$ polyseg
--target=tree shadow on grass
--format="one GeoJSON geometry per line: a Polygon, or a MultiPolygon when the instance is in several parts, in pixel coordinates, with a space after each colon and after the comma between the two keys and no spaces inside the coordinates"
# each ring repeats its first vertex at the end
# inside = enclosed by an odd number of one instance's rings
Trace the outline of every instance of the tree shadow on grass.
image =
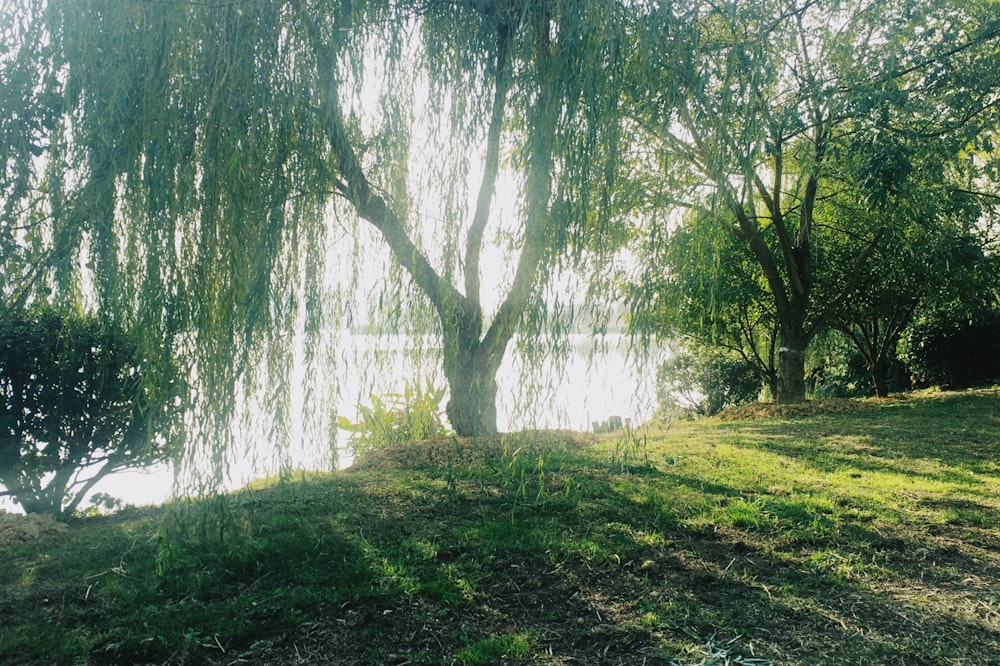
{"type": "MultiPolygon", "coordinates": [[[[907,534],[888,535],[853,524],[839,533],[812,542],[784,544],[768,536],[726,526],[697,530],[673,529],[665,535],[671,543],[661,546],[636,545],[629,558],[633,563],[653,562],[649,567],[631,566],[632,571],[653,583],[635,598],[650,599],[650,592],[660,590],[660,607],[676,609],[678,603],[687,609],[683,621],[702,636],[718,631],[730,638],[741,634],[745,649],[755,642],[759,649],[765,646],[777,663],[836,663],[937,664],[953,659],[971,659],[971,663],[989,663],[1000,651],[1000,611],[991,592],[1000,584],[1000,567],[907,534]]],[[[648,524],[635,526],[637,531],[648,528],[648,524]]]]}
{"type": "MultiPolygon", "coordinates": [[[[962,550],[952,553],[915,533],[888,534],[857,522],[822,527],[809,538],[788,537],[787,521],[802,520],[804,534],[813,517],[792,498],[764,495],[759,508],[777,517],[760,528],[688,523],[669,502],[669,490],[687,484],[709,498],[741,498],[746,492],[717,483],[707,485],[677,473],[636,476],[590,473],[576,486],[564,477],[551,482],[567,491],[532,503],[514,490],[490,489],[470,471],[456,480],[441,472],[338,474],[329,480],[236,498],[226,513],[227,536],[214,545],[182,544],[165,571],[157,574],[155,541],[137,537],[113,565],[122,570],[85,581],[76,576],[73,598],[48,606],[60,632],[82,636],[79,658],[92,663],[235,664],[644,664],[696,663],[694,653],[712,637],[735,653],[755,654],[775,664],[938,664],[957,659],[986,664],[1000,651],[1000,627],[990,595],[1000,582],[996,561],[979,561],[962,550]]],[[[72,663],[73,659],[40,659],[19,663],[72,663]]]]}
{"type": "MultiPolygon", "coordinates": [[[[454,500],[426,499],[419,524],[391,511],[366,517],[363,532],[381,536],[366,543],[397,575],[378,596],[351,601],[302,634],[299,650],[310,644],[317,655],[334,640],[358,647],[324,663],[463,663],[459,655],[471,645],[501,637],[524,636],[531,646],[531,657],[502,659],[493,663],[668,664],[713,635],[744,654],[757,654],[776,664],[938,664],[963,657],[984,664],[1000,645],[1000,625],[956,604],[984,600],[983,592],[1000,578],[995,568],[981,568],[971,559],[951,558],[956,575],[977,570],[983,588],[955,593],[941,603],[927,603],[919,594],[944,594],[930,567],[939,554],[924,542],[854,526],[851,531],[812,542],[773,544],[767,536],[729,527],[690,529],[679,523],[656,533],[655,509],[617,491],[612,483],[596,483],[587,489],[597,499],[583,515],[568,519],[564,512],[584,502],[525,505],[501,496],[485,502],[470,495],[454,500]],[[418,558],[416,544],[437,541],[442,548],[418,558]]],[[[719,495],[739,495],[716,484],[719,495]]]]}
{"type": "Polygon", "coordinates": [[[984,474],[997,473],[996,462],[1000,456],[1000,439],[995,435],[1000,429],[1000,391],[975,396],[955,395],[935,400],[905,401],[884,406],[876,411],[859,413],[848,419],[823,416],[807,418],[792,422],[745,421],[726,424],[730,432],[748,434],[747,444],[791,456],[824,471],[831,471],[845,467],[871,471],[887,471],[914,475],[913,462],[935,463],[953,471],[944,473],[941,480],[972,483],[976,480],[969,473],[984,474]],[[912,413],[918,405],[921,410],[919,418],[912,413]]]}
{"type": "Polygon", "coordinates": [[[752,430],[753,440],[741,442],[738,446],[762,450],[786,457],[822,473],[846,472],[890,474],[969,486],[984,486],[982,477],[992,473],[993,460],[977,461],[963,450],[955,449],[948,452],[943,444],[940,452],[914,451],[907,450],[898,443],[882,444],[880,439],[866,435],[847,443],[839,436],[819,434],[812,439],[791,440],[779,428],[771,429],[758,427],[752,430]]]}

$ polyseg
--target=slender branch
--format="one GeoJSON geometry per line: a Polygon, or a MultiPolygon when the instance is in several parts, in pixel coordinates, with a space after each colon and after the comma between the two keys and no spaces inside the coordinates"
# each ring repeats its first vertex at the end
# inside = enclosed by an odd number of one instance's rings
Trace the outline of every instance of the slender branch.
{"type": "Polygon", "coordinates": [[[761,197],[772,219],[776,213],[776,208],[774,200],[771,196],[765,184],[756,172],[754,172],[754,183],[757,189],[758,193],[761,197]]]}
{"type": "Polygon", "coordinates": [[[102,479],[112,472],[122,468],[122,462],[120,459],[116,465],[113,461],[114,457],[109,456],[105,465],[101,467],[96,474],[85,481],[79,490],[74,490],[74,494],[73,498],[67,505],[63,511],[67,514],[72,514],[90,490],[102,479]]]}
{"type": "Polygon", "coordinates": [[[897,79],[924,68],[938,62],[942,62],[969,49],[973,48],[1000,37],[1000,23],[981,34],[976,36],[941,53],[933,55],[906,68],[891,73],[889,79],[897,79]]]}
{"type": "Polygon", "coordinates": [[[466,311],[468,304],[465,298],[436,272],[426,257],[410,238],[401,220],[380,195],[374,193],[345,129],[336,80],[332,78],[336,70],[336,59],[332,49],[318,41],[313,45],[322,71],[326,75],[323,80],[320,116],[336,158],[340,180],[335,180],[334,185],[341,195],[354,206],[361,218],[368,221],[380,231],[396,259],[430,300],[443,321],[450,319],[457,305],[466,311]]]}
{"type": "Polygon", "coordinates": [[[994,200],[1000,202],[1000,195],[991,193],[952,187],[948,189],[949,193],[956,194],[967,194],[981,198],[994,200]]]}
{"type": "Polygon", "coordinates": [[[775,301],[775,305],[779,318],[789,307],[788,293],[780,270],[770,249],[764,240],[757,222],[751,218],[737,201],[731,199],[730,205],[750,247],[763,271],[775,301]]]}
{"type": "Polygon", "coordinates": [[[508,74],[509,60],[508,44],[509,38],[509,28],[502,26],[498,29],[496,66],[496,79],[492,113],[487,138],[487,146],[483,176],[478,195],[476,208],[467,238],[465,260],[465,294],[467,299],[478,306],[481,298],[480,289],[480,259],[484,235],[494,195],[499,166],[500,141],[510,79],[508,74]]]}
{"type": "MultiPolygon", "coordinates": [[[[773,201],[774,215],[783,217],[781,209],[782,202],[781,199],[783,179],[783,147],[780,136],[777,132],[774,132],[773,138],[775,155],[774,159],[773,196],[773,201]]],[[[755,169],[754,175],[757,179],[757,173],[755,169]]]]}
{"type": "Polygon", "coordinates": [[[535,55],[539,89],[529,112],[528,131],[529,150],[526,179],[525,224],[523,245],[511,287],[484,336],[482,346],[490,364],[498,367],[504,351],[536,285],[536,280],[546,250],[554,165],[552,150],[561,100],[546,83],[551,80],[554,63],[550,34],[551,8],[547,3],[539,3],[532,8],[539,13],[534,22],[535,55]]]}

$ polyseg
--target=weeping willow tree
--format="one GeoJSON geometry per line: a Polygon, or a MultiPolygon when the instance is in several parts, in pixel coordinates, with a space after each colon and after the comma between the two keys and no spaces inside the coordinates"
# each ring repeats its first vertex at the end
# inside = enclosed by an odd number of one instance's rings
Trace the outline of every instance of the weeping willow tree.
{"type": "MultiPolygon", "coordinates": [[[[595,245],[585,240],[607,223],[619,139],[617,90],[623,9],[611,0],[223,0],[152,2],[145,0],[12,0],[0,19],[0,288],[5,308],[44,300],[99,309],[142,336],[153,382],[157,357],[188,374],[189,437],[204,441],[217,463],[246,429],[232,426],[246,401],[254,401],[276,446],[289,437],[296,358],[306,364],[303,415],[332,414],[333,336],[365,298],[394,301],[387,308],[426,333],[420,313],[429,313],[451,395],[446,409],[452,426],[462,436],[497,432],[497,371],[517,329],[536,334],[546,320],[543,293],[552,272],[595,245]],[[391,252],[392,264],[373,290],[365,240],[372,235],[391,252]],[[502,253],[503,263],[483,259],[502,253]],[[344,247],[355,248],[344,263],[344,247]]],[[[321,438],[331,419],[318,415],[305,434],[321,438]]]]}

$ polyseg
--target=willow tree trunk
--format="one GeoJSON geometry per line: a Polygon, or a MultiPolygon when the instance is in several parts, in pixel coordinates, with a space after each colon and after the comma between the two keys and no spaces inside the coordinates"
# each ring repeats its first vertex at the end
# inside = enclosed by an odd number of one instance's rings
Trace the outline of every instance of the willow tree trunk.
{"type": "Polygon", "coordinates": [[[496,401],[498,388],[496,378],[499,364],[491,359],[492,355],[481,345],[478,339],[470,337],[464,340],[458,338],[453,344],[444,346],[444,369],[450,392],[446,412],[452,427],[458,434],[471,437],[492,435],[498,433],[496,401]]]}

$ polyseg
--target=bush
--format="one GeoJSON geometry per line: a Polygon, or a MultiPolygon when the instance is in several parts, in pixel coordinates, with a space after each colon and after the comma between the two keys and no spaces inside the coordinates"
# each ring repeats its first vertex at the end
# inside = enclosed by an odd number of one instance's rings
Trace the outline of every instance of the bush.
{"type": "Polygon", "coordinates": [[[47,310],[37,314],[19,313],[0,318],[0,481],[6,489],[0,495],[12,497],[26,512],[58,516],[73,512],[90,489],[105,475],[125,468],[152,464],[168,457],[167,442],[161,435],[169,423],[170,386],[152,390],[143,380],[143,370],[137,347],[124,333],[95,318],[71,317],[47,310]]]}
{"type": "Polygon", "coordinates": [[[923,314],[905,332],[899,346],[899,355],[907,364],[916,380],[924,385],[940,385],[952,388],[962,388],[997,380],[1000,376],[1000,311],[983,309],[978,312],[958,314],[945,310],[936,310],[923,314]]]}
{"type": "Polygon", "coordinates": [[[751,403],[757,400],[761,390],[761,381],[753,367],[734,354],[716,350],[685,350],[677,353],[659,367],[657,373],[657,393],[661,411],[668,413],[677,408],[690,409],[700,415],[709,416],[719,413],[724,407],[751,403]]]}
{"type": "Polygon", "coordinates": [[[338,418],[340,428],[357,434],[352,441],[355,455],[392,445],[430,438],[444,433],[445,429],[442,422],[443,412],[441,405],[445,392],[445,388],[434,388],[428,380],[423,387],[418,380],[414,386],[407,382],[403,394],[391,393],[381,397],[371,396],[372,406],[359,405],[360,422],[354,423],[343,417],[338,418]]]}

